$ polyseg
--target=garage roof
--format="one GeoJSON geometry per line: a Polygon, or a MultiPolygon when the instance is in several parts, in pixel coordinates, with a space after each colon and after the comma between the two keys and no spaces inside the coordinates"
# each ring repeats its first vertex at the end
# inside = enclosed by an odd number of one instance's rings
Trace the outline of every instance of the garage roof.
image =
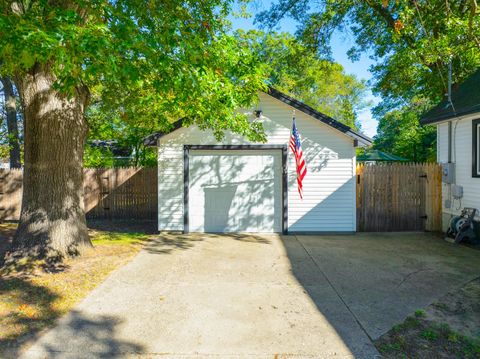
{"type": "MultiPolygon", "coordinates": [[[[342,132],[359,143],[365,145],[371,145],[372,139],[367,136],[353,130],[348,126],[316,110],[300,101],[293,98],[286,94],[271,87],[269,87],[267,93],[271,96],[300,111],[342,132]]],[[[144,144],[147,146],[156,146],[157,140],[165,135],[174,131],[182,127],[183,118],[173,123],[172,131],[166,132],[158,132],[147,136],[144,140],[144,144]]]]}

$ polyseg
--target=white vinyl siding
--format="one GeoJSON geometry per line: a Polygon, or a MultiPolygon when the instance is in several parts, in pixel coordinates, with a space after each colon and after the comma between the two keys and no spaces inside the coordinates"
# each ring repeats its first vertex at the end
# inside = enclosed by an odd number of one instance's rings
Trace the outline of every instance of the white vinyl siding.
{"type": "MultiPolygon", "coordinates": [[[[466,207],[473,207],[480,210],[480,178],[472,177],[472,120],[480,118],[480,113],[457,121],[452,121],[452,160],[455,164],[455,181],[457,185],[463,186],[463,197],[461,202],[461,208],[466,207]]],[[[437,125],[438,154],[437,157],[440,163],[448,162],[448,122],[437,125]]],[[[443,206],[443,212],[450,214],[457,214],[461,211],[456,209],[460,206],[458,200],[453,204],[452,208],[448,209],[444,207],[445,199],[449,199],[449,186],[446,184],[442,184],[443,206]]]]}
{"type": "Polygon", "coordinates": [[[437,126],[437,160],[439,163],[443,163],[448,162],[448,123],[442,123],[437,126]]]}
{"type": "Polygon", "coordinates": [[[183,145],[171,143],[168,145],[160,145],[158,148],[158,218],[159,230],[183,230],[183,145]]]}
{"type": "MultiPolygon", "coordinates": [[[[302,147],[306,161],[308,173],[304,181],[304,200],[300,199],[297,190],[295,163],[292,154],[288,151],[288,230],[295,232],[352,232],[356,230],[355,185],[355,150],[353,146],[353,139],[341,132],[297,110],[296,115],[297,125],[302,141],[302,147]]],[[[204,132],[193,126],[177,130],[161,138],[158,143],[159,181],[159,206],[158,225],[160,230],[183,230],[183,145],[242,144],[252,144],[239,136],[232,134],[227,134],[220,144],[210,132],[204,132]]],[[[258,108],[262,110],[262,120],[267,136],[268,144],[289,144],[293,108],[266,94],[261,93],[258,108]]]]}

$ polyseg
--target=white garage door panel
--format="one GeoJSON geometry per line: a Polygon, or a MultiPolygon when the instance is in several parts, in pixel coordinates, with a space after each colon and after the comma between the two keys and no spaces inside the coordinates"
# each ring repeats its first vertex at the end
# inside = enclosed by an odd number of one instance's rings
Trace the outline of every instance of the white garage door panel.
{"type": "Polygon", "coordinates": [[[230,151],[218,150],[204,151],[196,150],[190,152],[189,165],[190,170],[189,177],[189,220],[190,232],[281,232],[281,195],[282,191],[281,150],[236,150],[230,151]]]}

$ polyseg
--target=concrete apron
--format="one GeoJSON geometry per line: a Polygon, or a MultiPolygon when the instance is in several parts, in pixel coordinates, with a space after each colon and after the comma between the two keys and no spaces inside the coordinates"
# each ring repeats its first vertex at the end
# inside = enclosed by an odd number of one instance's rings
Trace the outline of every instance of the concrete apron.
{"type": "Polygon", "coordinates": [[[290,354],[308,357],[330,356],[343,357],[372,357],[376,352],[367,336],[347,309],[295,237],[285,237],[283,242],[278,235],[213,235],[192,234],[188,235],[161,235],[158,241],[147,247],[130,263],[114,273],[50,331],[31,347],[24,358],[52,356],[79,358],[127,356],[133,354],[199,357],[245,357],[272,358],[277,354],[290,354]],[[293,274],[289,256],[293,258],[302,270],[302,281],[309,286],[307,290],[293,274]],[[321,295],[325,304],[324,312],[320,312],[307,292],[313,291],[321,295]]]}
{"type": "Polygon", "coordinates": [[[132,262],[115,272],[29,349],[22,358],[62,357],[67,358],[121,357],[137,356],[179,358],[273,358],[277,357],[328,358],[373,358],[378,354],[371,341],[413,312],[480,273],[479,252],[449,245],[425,235],[376,235],[332,236],[222,235],[205,234],[163,235],[140,253],[132,262]]]}

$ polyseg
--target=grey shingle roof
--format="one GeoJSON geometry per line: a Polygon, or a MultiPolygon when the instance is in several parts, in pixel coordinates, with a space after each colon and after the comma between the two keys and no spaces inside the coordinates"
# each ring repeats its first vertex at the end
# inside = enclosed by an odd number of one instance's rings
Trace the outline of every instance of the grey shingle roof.
{"type": "Polygon", "coordinates": [[[446,98],[436,106],[422,116],[420,123],[424,125],[428,124],[432,124],[460,116],[471,114],[478,112],[480,112],[480,69],[479,69],[465,81],[456,88],[452,90],[452,100],[454,107],[453,109],[447,98],[446,98]]]}

